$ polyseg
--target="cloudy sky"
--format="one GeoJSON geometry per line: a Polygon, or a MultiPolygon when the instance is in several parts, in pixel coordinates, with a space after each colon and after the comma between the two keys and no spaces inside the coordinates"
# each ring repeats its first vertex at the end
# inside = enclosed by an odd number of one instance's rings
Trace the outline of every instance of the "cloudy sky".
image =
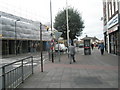
{"type": "MultiPolygon", "coordinates": [[[[3,11],[9,13],[26,18],[30,19],[35,20],[41,21],[42,23],[46,23],[50,22],[50,0],[0,0],[0,11],[3,11]]],[[[86,35],[93,37],[95,36],[100,39],[103,39],[103,21],[101,21],[101,16],[102,18],[103,14],[102,0],[67,0],[68,2],[68,6],[73,7],[78,10],[81,14],[85,24],[85,28],[84,29],[83,34],[80,38],[84,37],[86,35]]],[[[52,11],[53,23],[55,17],[59,11],[66,7],[66,0],[51,0],[52,4],[52,11]]]]}

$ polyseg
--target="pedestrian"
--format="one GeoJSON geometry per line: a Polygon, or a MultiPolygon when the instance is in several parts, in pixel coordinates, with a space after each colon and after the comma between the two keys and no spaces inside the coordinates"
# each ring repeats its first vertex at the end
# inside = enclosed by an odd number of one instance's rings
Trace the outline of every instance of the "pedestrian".
{"type": "Polygon", "coordinates": [[[91,45],[92,51],[94,47],[94,46],[93,42],[91,45]]]}
{"type": "Polygon", "coordinates": [[[102,56],[104,53],[104,47],[105,47],[103,42],[98,45],[98,50],[99,48],[102,56]]]}
{"type": "Polygon", "coordinates": [[[69,50],[70,60],[70,65],[71,63],[71,59],[73,59],[73,62],[77,62],[75,60],[75,47],[72,42],[70,47],[69,45],[68,52],[69,50]]]}

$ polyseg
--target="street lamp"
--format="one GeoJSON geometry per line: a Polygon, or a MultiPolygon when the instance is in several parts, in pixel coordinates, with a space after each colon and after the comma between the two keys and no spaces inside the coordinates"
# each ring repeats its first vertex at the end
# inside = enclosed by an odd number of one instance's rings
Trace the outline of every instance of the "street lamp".
{"type": "Polygon", "coordinates": [[[20,19],[16,19],[18,20],[15,20],[15,55],[17,55],[17,35],[16,26],[16,22],[19,21],[20,21],[20,19]]]}
{"type": "MultiPolygon", "coordinates": [[[[52,32],[52,28],[53,28],[52,25],[52,9],[51,0],[50,1],[50,13],[51,25],[51,31],[52,32]]],[[[54,59],[53,50],[52,48],[52,61],[54,64],[54,59]]],[[[54,43],[53,36],[52,34],[53,33],[51,33],[52,39],[52,40],[54,43]]]]}
{"type": "Polygon", "coordinates": [[[66,1],[66,15],[67,27],[67,43],[69,48],[69,34],[70,30],[69,30],[68,17],[68,5],[67,0],[66,1]]]}
{"type": "MultiPolygon", "coordinates": [[[[68,49],[70,45],[69,44],[69,34],[70,30],[69,29],[68,16],[68,5],[67,0],[66,1],[66,16],[67,28],[67,39],[68,49]]],[[[68,55],[69,58],[69,53],[68,55]]],[[[69,48],[68,51],[69,52],[69,48]]]]}

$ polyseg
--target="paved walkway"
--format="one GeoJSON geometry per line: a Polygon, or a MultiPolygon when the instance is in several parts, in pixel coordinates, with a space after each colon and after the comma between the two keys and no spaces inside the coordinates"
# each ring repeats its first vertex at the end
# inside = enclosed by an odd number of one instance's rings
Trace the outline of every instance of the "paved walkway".
{"type": "Polygon", "coordinates": [[[55,62],[53,63],[50,61],[46,61],[44,65],[44,72],[41,72],[41,70],[40,65],[34,68],[34,74],[26,80],[25,81],[20,87],[21,88],[117,88],[118,86],[118,58],[117,56],[105,53],[105,55],[101,56],[99,51],[97,50],[99,49],[94,49],[91,55],[85,55],[83,54],[83,50],[78,50],[77,54],[76,55],[76,60],[77,62],[70,64],[69,65],[69,60],[67,55],[65,54],[61,56],[61,60],[60,63],[58,57],[55,58],[55,62]]]}
{"type": "MultiPolygon", "coordinates": [[[[4,56],[1,58],[0,59],[0,67],[4,66],[6,64],[20,60],[28,57],[33,56],[34,57],[34,61],[37,60],[41,59],[40,58],[40,52],[35,52],[37,53],[27,53],[23,54],[13,55],[4,56]]],[[[48,59],[48,52],[44,51],[43,52],[43,57],[44,59],[48,59]]]]}

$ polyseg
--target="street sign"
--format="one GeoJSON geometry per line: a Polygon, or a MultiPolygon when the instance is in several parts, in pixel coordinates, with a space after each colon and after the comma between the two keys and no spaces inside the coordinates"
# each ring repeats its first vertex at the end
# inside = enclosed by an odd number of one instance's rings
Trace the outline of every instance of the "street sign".
{"type": "Polygon", "coordinates": [[[52,38],[50,45],[51,43],[51,50],[54,50],[54,40],[52,38]]]}
{"type": "Polygon", "coordinates": [[[55,32],[54,34],[56,39],[57,39],[61,36],[62,32],[55,32]]]}

